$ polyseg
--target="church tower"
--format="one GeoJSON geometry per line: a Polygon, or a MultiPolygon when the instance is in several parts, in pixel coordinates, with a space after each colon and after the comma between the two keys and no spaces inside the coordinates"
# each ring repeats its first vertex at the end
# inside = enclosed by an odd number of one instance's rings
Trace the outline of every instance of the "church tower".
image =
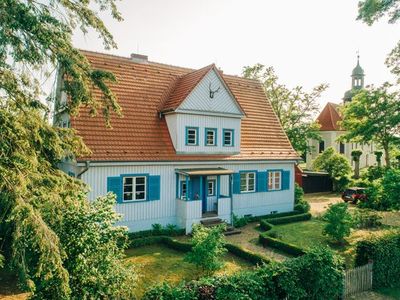
{"type": "Polygon", "coordinates": [[[346,91],[346,92],[343,99],[344,103],[349,102],[350,102],[354,94],[354,90],[358,90],[364,88],[364,79],[365,75],[364,71],[360,65],[359,60],[359,54],[357,57],[357,64],[355,68],[353,69],[351,77],[352,77],[351,90],[346,91]]]}

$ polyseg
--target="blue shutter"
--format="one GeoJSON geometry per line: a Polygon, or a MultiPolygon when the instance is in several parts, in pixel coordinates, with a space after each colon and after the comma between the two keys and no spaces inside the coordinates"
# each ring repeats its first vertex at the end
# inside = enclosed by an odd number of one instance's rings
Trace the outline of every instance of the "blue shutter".
{"type": "Polygon", "coordinates": [[[117,197],[117,199],[116,199],[118,203],[122,203],[122,190],[121,181],[121,177],[117,176],[119,177],[108,177],[107,180],[107,192],[113,192],[117,197]]]}
{"type": "Polygon", "coordinates": [[[262,172],[257,172],[257,192],[266,192],[267,190],[267,172],[265,171],[260,171],[262,172]]]}
{"type": "Polygon", "coordinates": [[[266,183],[265,190],[268,191],[268,187],[269,177],[269,172],[267,169],[266,174],[266,182],[265,180],[266,183]]]}
{"type": "Polygon", "coordinates": [[[234,173],[233,176],[233,194],[240,194],[240,173],[234,173]]]}
{"type": "Polygon", "coordinates": [[[282,171],[282,190],[288,190],[290,187],[290,171],[282,171]]]}
{"type": "Polygon", "coordinates": [[[149,176],[148,179],[148,200],[160,200],[160,176],[158,175],[154,175],[156,176],[149,176]]]}

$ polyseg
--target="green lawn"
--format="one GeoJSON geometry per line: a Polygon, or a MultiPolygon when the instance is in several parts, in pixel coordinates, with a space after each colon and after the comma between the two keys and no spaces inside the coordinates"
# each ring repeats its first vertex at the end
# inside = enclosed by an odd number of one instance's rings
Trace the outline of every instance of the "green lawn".
{"type": "Polygon", "coordinates": [[[348,267],[352,267],[354,263],[355,253],[355,246],[357,241],[374,236],[381,235],[387,232],[387,229],[367,230],[353,230],[350,237],[346,238],[346,244],[342,246],[332,243],[329,238],[322,234],[325,223],[323,221],[315,219],[310,219],[312,220],[275,226],[273,230],[277,233],[278,238],[284,241],[298,246],[305,249],[318,245],[329,246],[345,258],[346,264],[348,267]]]}
{"type": "Polygon", "coordinates": [[[400,287],[396,288],[384,288],[377,290],[378,293],[382,295],[387,296],[393,299],[400,299],[400,287]]]}
{"type": "MultiPolygon", "coordinates": [[[[140,276],[137,289],[137,295],[139,299],[147,288],[154,284],[164,282],[177,283],[183,280],[190,280],[198,278],[200,274],[199,274],[194,265],[184,261],[183,259],[184,253],[171,249],[161,245],[151,245],[127,250],[127,261],[133,262],[140,276]]],[[[224,258],[225,264],[221,271],[220,271],[215,274],[230,274],[241,269],[246,269],[254,267],[250,263],[230,254],[226,254],[224,258]]]]}

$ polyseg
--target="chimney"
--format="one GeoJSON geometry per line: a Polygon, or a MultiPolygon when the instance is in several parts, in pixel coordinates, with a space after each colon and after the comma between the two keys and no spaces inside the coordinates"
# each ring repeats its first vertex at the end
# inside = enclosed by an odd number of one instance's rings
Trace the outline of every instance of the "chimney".
{"type": "Polygon", "coordinates": [[[136,53],[132,53],[130,57],[131,57],[131,60],[137,63],[141,63],[144,64],[148,63],[148,57],[147,55],[137,54],[136,53]]]}

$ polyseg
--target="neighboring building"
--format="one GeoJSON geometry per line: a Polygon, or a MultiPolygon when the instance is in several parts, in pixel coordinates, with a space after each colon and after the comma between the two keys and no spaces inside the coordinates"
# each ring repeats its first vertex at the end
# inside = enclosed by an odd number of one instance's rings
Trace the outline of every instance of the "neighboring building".
{"type": "MultiPolygon", "coordinates": [[[[374,144],[346,143],[338,142],[338,138],[346,132],[340,127],[341,118],[338,104],[328,102],[316,120],[320,125],[320,131],[321,141],[313,140],[309,140],[309,144],[313,147],[312,153],[307,155],[306,161],[308,170],[312,168],[312,163],[319,154],[329,147],[333,147],[338,152],[344,155],[354,167],[354,162],[351,156],[351,151],[357,149],[362,150],[363,154],[360,158],[360,168],[371,166],[376,164],[376,159],[374,153],[377,150],[374,144]]],[[[352,80],[351,85],[351,90],[346,91],[343,100],[344,105],[349,102],[350,102],[355,92],[364,87],[364,79],[365,75],[363,70],[359,63],[359,57],[358,57],[356,66],[353,70],[351,76],[352,80]]]]}
{"type": "MultiPolygon", "coordinates": [[[[83,51],[94,68],[113,71],[119,83],[110,85],[122,109],[123,118],[111,114],[112,128],[106,128],[103,116],[90,117],[88,108],[82,108],[79,116],[71,118],[59,109],[66,100],[64,94],[60,93],[55,120],[61,126],[70,126],[76,129],[92,152],[91,156],[77,158],[76,162],[65,162],[61,167],[70,174],[78,176],[91,187],[88,199],[93,199],[110,191],[117,195],[116,210],[124,216],[120,224],[128,226],[130,231],[150,229],[152,224],[176,224],[190,232],[192,224],[205,219],[216,218],[231,222],[233,214],[240,216],[292,211],[294,206],[294,167],[298,158],[272,109],[259,82],[234,76],[225,75],[213,65],[198,70],[194,70],[156,63],[148,61],[146,56],[134,54],[128,58],[83,51]]],[[[94,96],[101,97],[100,92],[94,89],[94,96]]]]}

